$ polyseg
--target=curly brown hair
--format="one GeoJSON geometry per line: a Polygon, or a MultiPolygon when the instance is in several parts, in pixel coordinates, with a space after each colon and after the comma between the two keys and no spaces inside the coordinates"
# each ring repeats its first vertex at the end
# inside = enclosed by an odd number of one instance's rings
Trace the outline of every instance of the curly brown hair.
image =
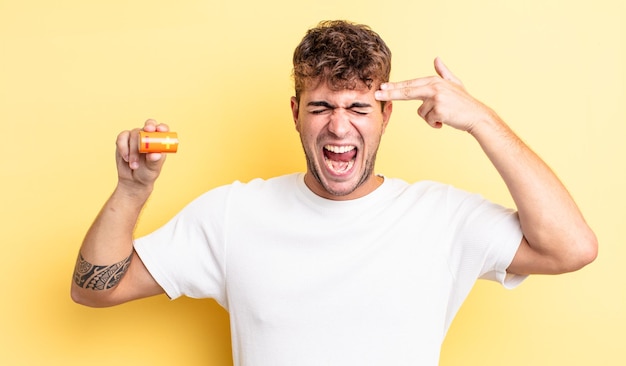
{"type": "Polygon", "coordinates": [[[299,102],[301,92],[307,87],[311,87],[322,82],[327,82],[330,87],[336,90],[347,89],[354,89],[364,85],[369,89],[389,80],[391,68],[391,52],[381,37],[368,26],[341,20],[320,22],[316,27],[309,30],[294,51],[292,77],[294,78],[296,98],[299,102]]]}

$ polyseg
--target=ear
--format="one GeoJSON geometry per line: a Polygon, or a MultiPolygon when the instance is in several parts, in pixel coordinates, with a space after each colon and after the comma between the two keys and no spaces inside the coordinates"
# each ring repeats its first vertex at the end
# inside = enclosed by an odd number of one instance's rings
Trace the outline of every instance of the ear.
{"type": "Polygon", "coordinates": [[[292,117],[294,121],[296,129],[299,131],[299,125],[298,121],[299,113],[299,104],[295,96],[292,96],[291,99],[290,104],[291,102],[292,117]]]}
{"type": "Polygon", "coordinates": [[[384,133],[387,126],[389,122],[392,112],[393,108],[393,104],[392,101],[385,101],[384,104],[382,113],[383,117],[383,125],[382,132],[384,133]]]}

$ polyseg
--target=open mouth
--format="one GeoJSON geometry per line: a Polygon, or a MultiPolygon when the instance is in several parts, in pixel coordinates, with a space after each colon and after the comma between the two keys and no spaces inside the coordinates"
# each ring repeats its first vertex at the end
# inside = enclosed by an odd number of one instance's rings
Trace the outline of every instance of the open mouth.
{"type": "Polygon", "coordinates": [[[323,149],[325,163],[329,170],[334,173],[340,175],[349,172],[354,165],[356,154],[357,156],[357,150],[355,146],[346,146],[326,145],[323,149]]]}

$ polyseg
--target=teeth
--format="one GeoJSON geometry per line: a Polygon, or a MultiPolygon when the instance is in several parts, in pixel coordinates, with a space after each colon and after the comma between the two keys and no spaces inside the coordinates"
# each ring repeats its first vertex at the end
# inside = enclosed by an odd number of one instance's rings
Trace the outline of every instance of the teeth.
{"type": "Polygon", "coordinates": [[[329,151],[335,153],[339,153],[337,154],[348,152],[355,149],[355,146],[339,146],[327,145],[323,147],[329,151]]]}
{"type": "Polygon", "coordinates": [[[336,173],[340,174],[348,171],[352,168],[354,164],[354,160],[352,160],[348,162],[336,162],[328,160],[325,160],[326,164],[328,168],[332,170],[336,173]]]}

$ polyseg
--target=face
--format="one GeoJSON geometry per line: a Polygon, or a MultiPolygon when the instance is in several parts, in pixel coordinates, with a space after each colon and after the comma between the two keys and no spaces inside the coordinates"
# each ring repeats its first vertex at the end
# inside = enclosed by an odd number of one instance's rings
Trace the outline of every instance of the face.
{"type": "Polygon", "coordinates": [[[381,137],[385,129],[392,111],[392,103],[388,101],[381,110],[381,102],[374,98],[374,89],[362,88],[354,90],[332,90],[324,82],[302,91],[299,102],[292,96],[291,104],[294,121],[304,149],[307,161],[307,172],[305,176],[305,182],[312,191],[322,197],[337,200],[347,200],[362,197],[376,189],[383,180],[374,174],[374,164],[381,137]]]}

